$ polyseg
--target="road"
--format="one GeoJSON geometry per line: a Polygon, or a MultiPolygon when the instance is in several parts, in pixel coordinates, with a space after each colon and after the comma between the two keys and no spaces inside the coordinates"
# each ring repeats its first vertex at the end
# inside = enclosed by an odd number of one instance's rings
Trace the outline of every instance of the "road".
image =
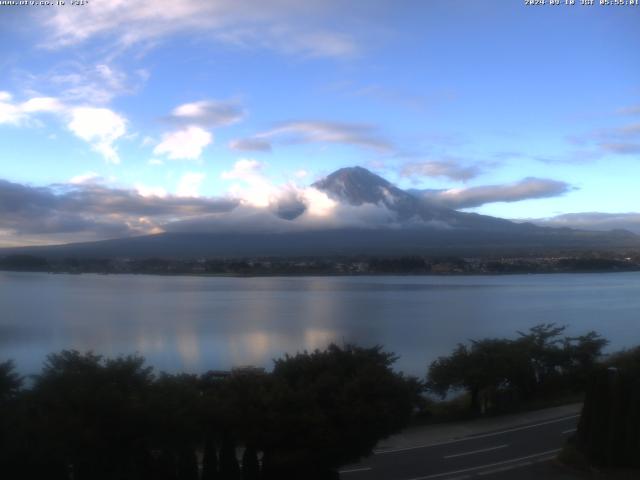
{"type": "Polygon", "coordinates": [[[570,434],[575,431],[579,415],[569,415],[538,422],[479,434],[448,441],[383,450],[379,450],[359,464],[346,467],[340,471],[342,480],[459,480],[467,478],[482,478],[487,480],[504,472],[547,461],[555,457],[570,434]]]}

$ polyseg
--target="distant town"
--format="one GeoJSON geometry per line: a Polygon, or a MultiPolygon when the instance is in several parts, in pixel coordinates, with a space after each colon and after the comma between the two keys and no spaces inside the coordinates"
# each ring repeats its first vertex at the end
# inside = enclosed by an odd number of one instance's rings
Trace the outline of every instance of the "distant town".
{"type": "Polygon", "coordinates": [[[640,271],[640,251],[619,252],[576,252],[550,253],[542,256],[470,257],[447,256],[441,257],[409,256],[309,258],[208,258],[186,259],[152,258],[77,258],[49,259],[37,256],[16,254],[0,257],[0,270],[60,273],[73,273],[181,275],[273,276],[278,275],[437,275],[512,274],[640,271]]]}

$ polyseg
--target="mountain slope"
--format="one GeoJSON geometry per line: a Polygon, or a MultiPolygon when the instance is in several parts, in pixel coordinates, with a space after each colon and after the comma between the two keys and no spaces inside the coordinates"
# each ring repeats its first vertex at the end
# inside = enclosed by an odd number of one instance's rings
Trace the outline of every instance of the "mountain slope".
{"type": "Polygon", "coordinates": [[[533,226],[529,224],[519,224],[498,218],[470,213],[460,212],[418,197],[398,188],[383,178],[361,167],[351,167],[340,169],[312,185],[325,192],[332,198],[355,206],[359,206],[367,203],[381,205],[396,213],[400,222],[415,218],[431,223],[431,227],[439,225],[452,228],[498,230],[530,230],[533,226]]]}

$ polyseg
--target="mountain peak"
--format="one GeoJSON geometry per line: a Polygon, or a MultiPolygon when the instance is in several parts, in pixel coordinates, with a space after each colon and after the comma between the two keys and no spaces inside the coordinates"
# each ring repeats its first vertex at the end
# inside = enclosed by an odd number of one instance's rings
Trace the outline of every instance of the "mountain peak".
{"type": "Polygon", "coordinates": [[[393,195],[404,194],[404,192],[398,189],[385,179],[360,166],[342,168],[332,173],[325,178],[313,184],[314,187],[327,193],[332,197],[345,201],[352,205],[361,205],[364,203],[371,203],[376,204],[381,202],[391,194],[393,195]]]}

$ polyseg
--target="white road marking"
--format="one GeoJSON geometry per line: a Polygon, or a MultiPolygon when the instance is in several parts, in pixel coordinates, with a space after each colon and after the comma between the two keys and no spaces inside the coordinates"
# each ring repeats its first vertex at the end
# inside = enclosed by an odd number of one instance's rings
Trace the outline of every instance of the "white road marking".
{"type": "Polygon", "coordinates": [[[509,446],[508,444],[503,444],[505,445],[494,446],[496,447],[490,447],[473,451],[460,453],[445,456],[442,458],[447,459],[454,458],[469,455],[486,452],[495,450],[505,448],[509,446]]]}
{"type": "Polygon", "coordinates": [[[356,468],[344,470],[341,470],[337,473],[344,474],[353,473],[372,470],[372,468],[370,467],[363,467],[359,468],[356,468]]]}
{"type": "Polygon", "coordinates": [[[561,434],[563,435],[575,432],[578,430],[575,428],[572,429],[570,429],[562,431],[561,434]]]}
{"type": "MultiPolygon", "coordinates": [[[[552,455],[560,451],[562,449],[556,449],[548,451],[517,458],[493,463],[475,467],[466,468],[461,470],[446,472],[419,477],[412,478],[408,480],[426,480],[464,473],[494,467],[511,463],[519,462],[533,458],[552,455]]],[[[512,467],[514,468],[518,465],[514,465],[512,467]]]]}
{"type": "Polygon", "coordinates": [[[560,422],[579,417],[581,415],[577,414],[532,425],[530,425],[508,429],[502,431],[470,436],[438,443],[434,443],[400,448],[374,451],[374,455],[378,455],[399,452],[445,445],[494,436],[538,427],[560,422]]]}

